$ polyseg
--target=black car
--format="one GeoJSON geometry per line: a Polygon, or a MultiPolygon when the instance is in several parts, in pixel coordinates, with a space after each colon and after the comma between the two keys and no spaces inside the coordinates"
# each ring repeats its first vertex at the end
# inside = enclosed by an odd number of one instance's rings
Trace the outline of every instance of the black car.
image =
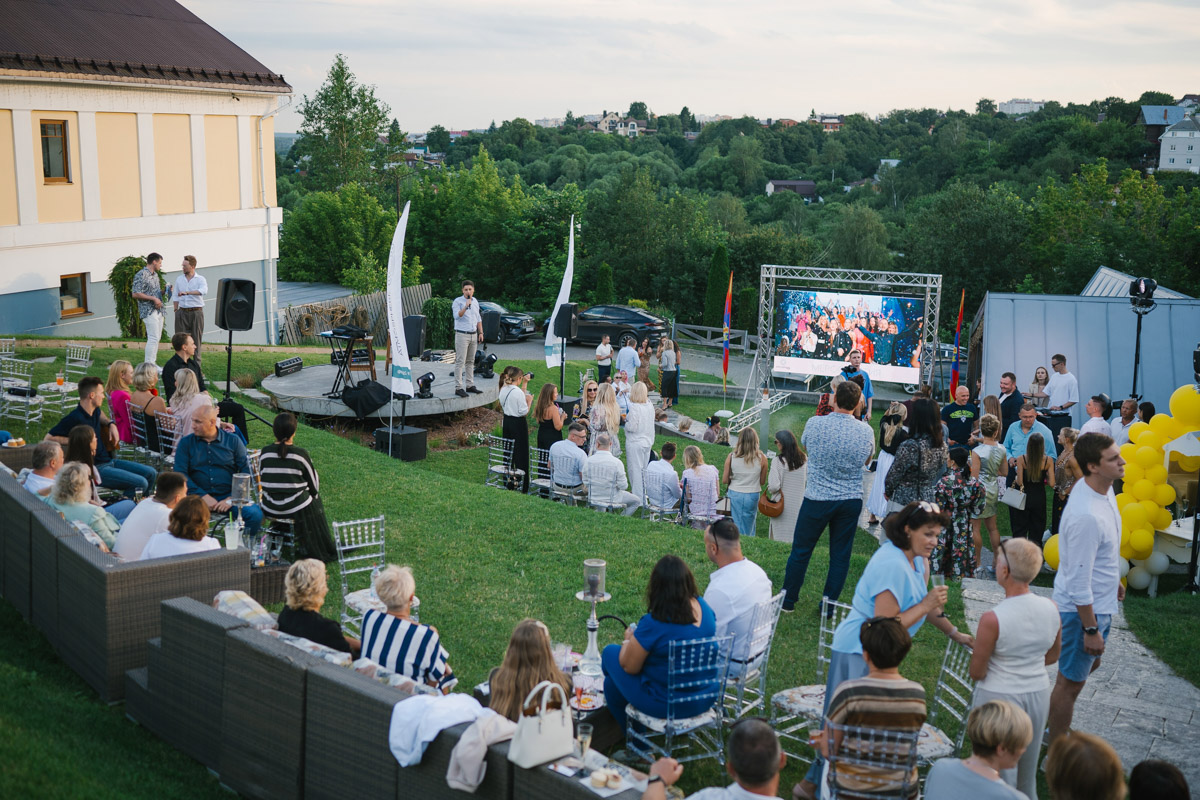
{"type": "Polygon", "coordinates": [[[635,346],[644,338],[649,338],[651,346],[656,346],[661,338],[667,336],[669,328],[668,321],[645,310],[623,305],[598,305],[579,312],[577,335],[573,341],[581,343],[599,344],[604,334],[610,335],[610,342],[614,348],[619,348],[628,342],[635,346]]]}
{"type": "Polygon", "coordinates": [[[494,302],[485,301],[480,303],[480,310],[485,311],[497,311],[500,315],[500,325],[497,337],[489,340],[498,343],[504,343],[510,341],[519,341],[534,335],[536,329],[536,325],[533,317],[524,313],[511,311],[494,302]]]}

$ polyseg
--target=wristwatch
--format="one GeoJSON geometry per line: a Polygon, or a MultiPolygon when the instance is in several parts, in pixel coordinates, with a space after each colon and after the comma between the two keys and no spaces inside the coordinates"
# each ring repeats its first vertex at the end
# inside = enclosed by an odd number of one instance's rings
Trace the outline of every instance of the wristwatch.
{"type": "Polygon", "coordinates": [[[647,786],[651,785],[655,783],[664,783],[663,779],[661,775],[653,775],[649,777],[647,782],[647,786]]]}
{"type": "Polygon", "coordinates": [[[1095,635],[1099,633],[1099,628],[1096,626],[1089,627],[1084,627],[1083,630],[1086,635],[1095,635]]]}

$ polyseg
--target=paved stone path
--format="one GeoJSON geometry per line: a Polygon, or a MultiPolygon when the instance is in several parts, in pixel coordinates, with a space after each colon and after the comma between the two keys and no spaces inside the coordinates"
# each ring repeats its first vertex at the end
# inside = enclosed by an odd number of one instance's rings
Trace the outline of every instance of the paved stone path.
{"type": "MultiPolygon", "coordinates": [[[[1100,666],[1085,685],[1075,709],[1073,727],[1102,737],[1116,749],[1127,771],[1143,759],[1156,758],[1171,762],[1183,771],[1196,797],[1200,791],[1200,690],[1176,674],[1141,643],[1130,630],[1122,613],[1113,618],[1112,628],[1100,666]]],[[[976,629],[980,616],[1004,598],[1003,590],[993,581],[966,579],[962,585],[966,617],[972,630],[976,629]]],[[[1033,591],[1044,596],[1050,596],[1050,588],[1033,587],[1033,591]]],[[[1057,677],[1056,667],[1050,666],[1051,682],[1057,677]]]]}

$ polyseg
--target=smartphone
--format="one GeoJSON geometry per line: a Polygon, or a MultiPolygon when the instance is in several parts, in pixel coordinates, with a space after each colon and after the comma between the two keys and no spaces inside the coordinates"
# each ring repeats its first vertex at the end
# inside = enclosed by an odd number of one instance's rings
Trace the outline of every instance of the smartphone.
{"type": "Polygon", "coordinates": [[[531,372],[526,372],[524,376],[528,379],[532,379],[535,375],[531,372]]]}

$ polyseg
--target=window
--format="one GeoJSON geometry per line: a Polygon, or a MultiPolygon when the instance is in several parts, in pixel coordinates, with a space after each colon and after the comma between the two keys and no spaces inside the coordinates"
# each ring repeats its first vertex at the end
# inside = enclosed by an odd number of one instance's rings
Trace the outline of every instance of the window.
{"type": "Polygon", "coordinates": [[[1169,163],[1173,164],[1175,161],[1175,159],[1173,158],[1169,158],[1168,163],[1169,163]]]}
{"type": "Polygon", "coordinates": [[[1186,159],[1186,164],[1192,164],[1192,160],[1193,159],[1190,158],[1186,159]]]}
{"type": "Polygon", "coordinates": [[[1173,144],[1169,146],[1169,150],[1174,151],[1176,148],[1177,147],[1173,144]]]}
{"type": "Polygon", "coordinates": [[[70,183],[67,132],[67,124],[65,120],[43,120],[40,124],[44,183],[70,183]]]}
{"type": "Polygon", "coordinates": [[[1190,151],[1192,151],[1194,146],[1192,145],[1188,145],[1187,149],[1190,151]]]}
{"type": "Polygon", "coordinates": [[[85,314],[89,313],[87,305],[87,288],[89,273],[78,273],[60,276],[60,305],[62,317],[67,317],[85,314]]]}

